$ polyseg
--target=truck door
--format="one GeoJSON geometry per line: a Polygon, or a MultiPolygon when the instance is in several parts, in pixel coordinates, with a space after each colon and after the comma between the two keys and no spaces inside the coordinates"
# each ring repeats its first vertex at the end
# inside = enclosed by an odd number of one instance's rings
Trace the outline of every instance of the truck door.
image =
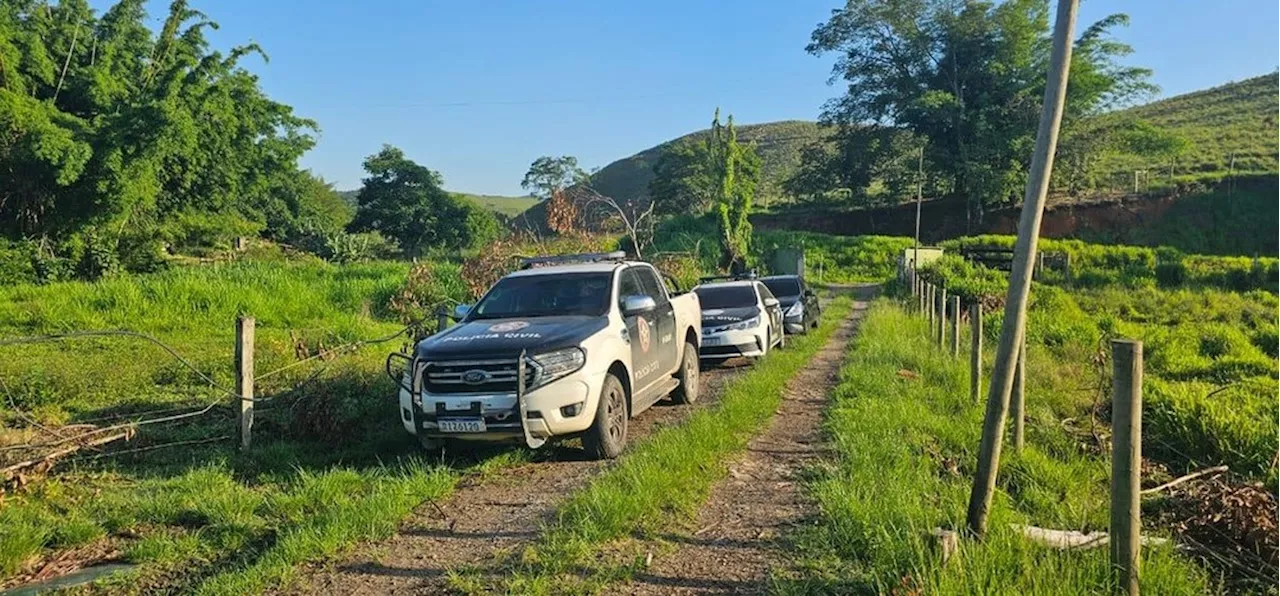
{"type": "Polygon", "coordinates": [[[653,298],[657,306],[655,312],[657,319],[657,331],[656,342],[657,356],[660,370],[667,373],[675,371],[678,365],[677,354],[679,347],[676,343],[676,326],[674,309],[664,285],[656,270],[648,266],[637,266],[633,268],[638,276],[641,286],[645,293],[653,298]]]}
{"type": "MultiPolygon", "coordinates": [[[[657,355],[662,351],[658,348],[659,338],[658,322],[660,318],[660,308],[647,313],[625,316],[632,358],[632,382],[633,394],[637,394],[661,377],[657,372],[661,365],[657,355]]],[[[636,274],[638,267],[630,267],[620,272],[619,291],[619,309],[627,296],[636,295],[648,295],[640,281],[640,276],[636,274]]],[[[636,411],[642,410],[645,404],[633,403],[632,407],[636,411]]]]}

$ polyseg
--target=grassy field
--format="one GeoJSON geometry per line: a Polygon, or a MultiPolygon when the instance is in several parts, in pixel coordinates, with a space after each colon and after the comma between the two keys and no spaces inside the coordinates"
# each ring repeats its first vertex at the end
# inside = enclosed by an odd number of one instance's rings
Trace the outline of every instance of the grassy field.
{"type": "MultiPolygon", "coordinates": [[[[826,425],[837,456],[833,465],[818,468],[809,488],[818,505],[821,519],[794,535],[796,559],[806,571],[804,579],[778,581],[776,593],[1093,594],[1111,592],[1106,548],[1080,552],[1050,550],[1033,545],[1011,530],[1011,523],[1080,530],[1106,530],[1108,461],[1062,430],[1055,419],[1032,419],[1027,448],[1021,454],[1007,453],[991,518],[991,532],[983,542],[964,541],[955,559],[944,566],[928,534],[935,528],[962,529],[982,425],[983,405],[969,400],[966,360],[954,359],[931,343],[923,319],[909,315],[887,300],[874,303],[850,346],[826,425]]],[[[1161,594],[1204,594],[1211,586],[1204,572],[1166,547],[1144,549],[1143,591],[1161,594]]],[[[1028,403],[1052,398],[1043,385],[1033,384],[1028,403]]],[[[1039,369],[1031,368],[1029,379],[1039,379],[1039,369]]]]}
{"type": "MultiPolygon", "coordinates": [[[[1177,96],[1098,117],[1096,125],[1106,127],[1110,122],[1135,118],[1182,137],[1189,144],[1186,152],[1172,161],[1173,180],[1220,177],[1231,171],[1238,173],[1275,173],[1280,167],[1277,162],[1277,102],[1280,97],[1280,83],[1275,72],[1269,74],[1177,96]]],[[[1114,171],[1116,184],[1122,188],[1131,183],[1134,169],[1151,169],[1148,180],[1153,184],[1169,177],[1169,160],[1152,163],[1132,155],[1120,154],[1106,158],[1100,165],[1102,169],[1114,171]]]]}
{"type": "MultiPolygon", "coordinates": [[[[356,542],[385,535],[418,503],[446,495],[460,478],[510,463],[519,451],[475,463],[426,462],[415,442],[398,428],[393,383],[381,372],[383,358],[406,340],[402,337],[262,378],[257,394],[278,399],[258,405],[254,448],[246,454],[234,450],[235,419],[226,397],[154,345],[123,338],[91,338],[52,343],[0,346],[1,444],[50,440],[42,428],[81,423],[109,424],[196,410],[216,401],[209,413],[184,422],[141,427],[131,441],[103,455],[72,458],[47,479],[32,477],[25,488],[8,493],[0,508],[0,583],[7,582],[43,556],[59,555],[89,562],[116,552],[139,567],[116,582],[123,591],[156,589],[216,593],[258,592],[287,578],[297,564],[329,555],[356,542]]],[[[404,283],[408,264],[374,263],[341,267],[311,263],[243,263],[176,269],[148,276],[124,276],[98,282],[0,288],[0,338],[91,329],[127,328],[155,335],[224,387],[231,385],[234,318],[241,313],[257,317],[256,363],[259,377],[304,355],[359,339],[390,335],[403,326],[387,304],[404,283]]],[[[456,277],[457,265],[437,265],[441,278],[456,277]]]]}
{"type": "MultiPolygon", "coordinates": [[[[786,350],[774,352],[745,375],[727,385],[717,406],[695,413],[682,425],[661,430],[561,506],[554,521],[534,545],[515,555],[506,585],[497,590],[506,594],[561,594],[594,593],[612,583],[625,580],[643,561],[643,553],[625,554],[625,539],[633,534],[659,531],[690,518],[705,500],[713,484],[727,474],[727,466],[775,412],[787,382],[824,345],[853,306],[848,299],[838,299],[825,310],[818,330],[790,341],[786,350]],[[613,551],[615,556],[604,558],[597,555],[603,551],[613,551]]],[[[454,575],[453,586],[462,592],[485,593],[491,589],[464,572],[454,575]]]]}
{"type": "Polygon", "coordinates": [[[506,217],[515,217],[538,202],[536,198],[528,196],[520,196],[482,195],[457,192],[456,196],[466,199],[506,217]]]}
{"type": "MultiPolygon", "coordinates": [[[[798,231],[760,230],[755,232],[750,249],[751,253],[749,265],[762,274],[770,273],[768,265],[775,251],[780,248],[802,248],[805,253],[806,277],[812,282],[840,284],[883,281],[895,276],[897,254],[914,243],[910,238],[882,236],[860,236],[850,237],[798,231]]],[[[657,233],[653,251],[685,254],[694,258],[702,272],[716,271],[720,254],[715,223],[710,217],[696,218],[685,216],[662,222],[657,233]]]]}
{"type": "MultiPolygon", "coordinates": [[[[1042,346],[1055,360],[1083,365],[1093,359],[1111,337],[1126,337],[1144,340],[1148,383],[1144,435],[1149,444],[1148,452],[1179,472],[1207,465],[1228,464],[1236,474],[1266,482],[1274,491],[1277,475],[1274,458],[1277,448],[1277,334],[1276,259],[1196,256],[1138,247],[1092,245],[1074,241],[1044,241],[1041,247],[1071,253],[1071,274],[1048,270],[1033,288],[1027,341],[1042,346]]],[[[968,298],[1001,296],[1007,283],[1005,275],[949,256],[925,269],[923,275],[968,298]]],[[[1009,244],[1009,237],[975,237],[950,242],[948,247],[1009,244]]],[[[984,321],[992,338],[999,332],[1000,311],[984,321]]],[[[1089,396],[1082,396],[1078,409],[1088,409],[1089,396]]]]}

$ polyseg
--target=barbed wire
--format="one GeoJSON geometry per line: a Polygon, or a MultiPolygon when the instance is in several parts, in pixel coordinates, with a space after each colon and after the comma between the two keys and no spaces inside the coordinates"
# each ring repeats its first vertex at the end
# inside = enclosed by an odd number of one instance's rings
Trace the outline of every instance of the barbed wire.
{"type": "MultiPolygon", "coordinates": [[[[18,450],[33,450],[58,446],[117,430],[132,429],[142,426],[181,421],[205,415],[224,403],[223,398],[260,403],[295,394],[321,376],[329,367],[328,362],[291,388],[267,396],[247,397],[219,383],[171,346],[152,335],[128,330],[84,330],[0,339],[0,347],[62,341],[92,337],[123,337],[143,340],[159,347],[215,390],[222,393],[207,404],[190,411],[153,418],[144,418],[95,428],[70,436],[64,436],[39,424],[18,408],[6,386],[2,387],[14,412],[35,427],[60,438],[50,441],[0,446],[0,452],[18,450]]],[[[435,310],[455,300],[448,299],[426,306],[428,313],[390,334],[356,341],[321,351],[308,357],[254,377],[255,381],[271,377],[314,361],[353,352],[363,347],[385,343],[423,328],[423,324],[436,315],[435,310]]],[[[124,414],[106,418],[107,420],[184,410],[185,406],[132,414],[124,414]]]]}

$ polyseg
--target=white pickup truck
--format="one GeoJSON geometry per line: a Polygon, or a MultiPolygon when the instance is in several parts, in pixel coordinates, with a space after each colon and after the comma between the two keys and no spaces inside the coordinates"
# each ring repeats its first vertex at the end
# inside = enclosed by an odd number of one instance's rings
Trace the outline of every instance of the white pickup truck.
{"type": "Polygon", "coordinates": [[[534,449],[553,437],[581,436],[585,450],[595,458],[614,458],[626,445],[628,420],[670,394],[678,403],[692,403],[698,396],[701,311],[697,294],[670,291],[664,277],[649,263],[627,261],[621,252],[527,259],[521,269],[502,278],[472,307],[461,306],[454,311],[459,323],[418,343],[400,379],[400,402],[403,427],[430,448],[446,438],[487,441],[521,439],[534,449]]]}

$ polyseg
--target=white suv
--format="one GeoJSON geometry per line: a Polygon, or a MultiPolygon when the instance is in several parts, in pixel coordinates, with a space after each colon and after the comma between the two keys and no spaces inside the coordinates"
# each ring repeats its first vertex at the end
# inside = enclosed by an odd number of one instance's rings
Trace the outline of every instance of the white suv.
{"type": "Polygon", "coordinates": [[[500,279],[472,308],[460,307],[458,324],[418,343],[412,356],[394,355],[406,360],[399,397],[403,427],[430,448],[444,438],[490,441],[520,439],[534,449],[553,436],[582,436],[584,448],[596,458],[616,458],[626,444],[628,420],[670,394],[679,403],[694,402],[698,396],[700,311],[697,295],[670,292],[661,274],[649,263],[625,261],[621,252],[530,259],[525,268],[500,279]]]}

